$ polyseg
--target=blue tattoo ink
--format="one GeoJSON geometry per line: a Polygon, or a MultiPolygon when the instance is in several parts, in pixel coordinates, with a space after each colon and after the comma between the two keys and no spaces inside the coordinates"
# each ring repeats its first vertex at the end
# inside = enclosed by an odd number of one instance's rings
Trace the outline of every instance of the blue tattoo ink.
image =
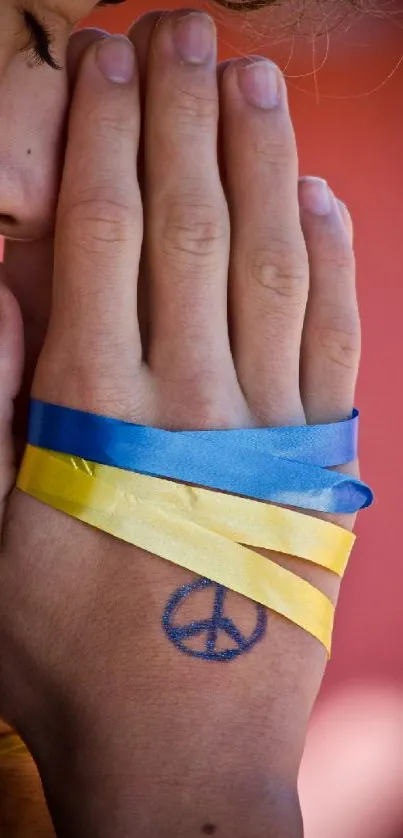
{"type": "Polygon", "coordinates": [[[246,638],[230,618],[224,615],[224,605],[227,589],[205,578],[199,580],[192,584],[182,586],[176,590],[168,602],[162,618],[163,627],[168,638],[180,651],[191,656],[211,661],[228,661],[247,652],[263,637],[267,624],[267,613],[264,607],[256,603],[251,603],[251,607],[256,608],[256,624],[251,634],[246,638]],[[195,592],[211,587],[215,587],[215,596],[211,618],[196,620],[186,624],[177,623],[178,613],[184,601],[195,592]],[[186,640],[200,636],[205,636],[205,647],[203,651],[196,650],[187,645],[186,640]],[[223,634],[235,643],[235,647],[217,649],[218,642],[223,634]]]}

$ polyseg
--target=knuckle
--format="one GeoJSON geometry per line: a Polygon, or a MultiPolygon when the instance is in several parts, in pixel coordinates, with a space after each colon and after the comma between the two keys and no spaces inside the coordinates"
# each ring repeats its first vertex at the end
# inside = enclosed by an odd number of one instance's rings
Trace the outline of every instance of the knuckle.
{"type": "Polygon", "coordinates": [[[89,111],[87,119],[91,124],[93,129],[92,133],[96,144],[115,143],[117,148],[121,148],[127,137],[133,143],[134,132],[137,126],[137,117],[135,108],[128,108],[126,103],[123,111],[120,102],[118,108],[107,107],[107,104],[113,104],[98,101],[89,111]]]}
{"type": "Polygon", "coordinates": [[[138,206],[125,194],[121,194],[114,188],[101,187],[103,188],[86,190],[75,195],[64,215],[64,229],[71,233],[72,239],[84,249],[91,250],[93,246],[107,245],[113,243],[124,243],[132,240],[134,227],[140,215],[138,206]]]}
{"type": "Polygon", "coordinates": [[[171,256],[178,256],[205,259],[216,255],[218,250],[223,244],[227,245],[228,237],[228,224],[226,216],[218,206],[194,203],[187,201],[169,202],[162,236],[165,252],[171,256]]]}
{"type": "Polygon", "coordinates": [[[343,274],[354,274],[355,268],[355,261],[354,252],[351,246],[347,243],[342,241],[338,241],[336,246],[332,252],[328,252],[324,254],[322,259],[318,258],[318,261],[322,263],[320,267],[327,272],[331,272],[332,275],[343,274]]]}
{"type": "Polygon", "coordinates": [[[359,363],[361,350],[361,336],[359,318],[358,316],[351,316],[335,319],[318,330],[318,344],[326,359],[334,365],[350,371],[356,369],[359,363]]]}
{"type": "Polygon", "coordinates": [[[302,248],[300,253],[291,247],[287,247],[284,242],[276,242],[272,238],[270,248],[258,248],[250,253],[247,262],[247,275],[252,286],[262,288],[278,297],[289,300],[298,299],[307,293],[309,270],[307,252],[302,248]]]}
{"type": "Polygon", "coordinates": [[[276,130],[269,131],[259,130],[255,133],[251,142],[252,150],[256,158],[260,159],[262,162],[270,164],[270,169],[272,174],[278,169],[280,173],[284,173],[284,169],[289,170],[291,165],[297,166],[298,159],[295,139],[291,124],[288,126],[278,126],[276,130]]]}
{"type": "Polygon", "coordinates": [[[207,90],[191,88],[179,83],[175,86],[174,93],[174,100],[175,122],[176,130],[180,130],[195,132],[199,133],[200,129],[203,129],[203,123],[210,129],[211,123],[215,123],[217,116],[218,104],[216,95],[209,95],[207,90]]]}

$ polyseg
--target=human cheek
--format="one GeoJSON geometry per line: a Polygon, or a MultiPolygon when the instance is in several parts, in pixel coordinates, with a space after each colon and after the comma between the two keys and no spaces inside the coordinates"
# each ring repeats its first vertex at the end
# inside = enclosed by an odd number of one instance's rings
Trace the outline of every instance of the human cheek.
{"type": "Polygon", "coordinates": [[[56,71],[46,67],[30,67],[21,56],[17,55],[5,65],[0,65],[0,235],[18,239],[32,239],[41,237],[50,230],[53,224],[60,177],[63,131],[67,101],[67,81],[65,73],[56,71]]]}

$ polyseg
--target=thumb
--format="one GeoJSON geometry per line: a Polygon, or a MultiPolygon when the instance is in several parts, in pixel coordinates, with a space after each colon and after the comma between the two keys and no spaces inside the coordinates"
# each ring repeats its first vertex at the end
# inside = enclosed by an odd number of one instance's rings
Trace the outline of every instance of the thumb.
{"type": "Polygon", "coordinates": [[[3,521],[5,503],[15,478],[15,463],[12,427],[14,408],[14,400],[18,392],[21,382],[23,362],[23,329],[21,313],[17,301],[4,283],[5,277],[4,267],[0,263],[0,528],[3,521]]]}

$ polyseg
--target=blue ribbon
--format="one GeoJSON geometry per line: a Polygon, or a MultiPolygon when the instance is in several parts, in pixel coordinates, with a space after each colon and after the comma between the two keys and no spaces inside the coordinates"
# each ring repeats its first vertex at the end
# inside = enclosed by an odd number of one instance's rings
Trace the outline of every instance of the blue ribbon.
{"type": "Polygon", "coordinates": [[[373,495],[369,487],[359,480],[339,472],[328,471],[326,467],[343,465],[356,459],[359,412],[354,410],[351,419],[334,424],[265,428],[201,431],[167,431],[43,402],[31,400],[28,441],[31,445],[75,456],[98,463],[148,475],[188,482],[209,488],[294,507],[332,513],[353,513],[372,504],[373,495]]]}

